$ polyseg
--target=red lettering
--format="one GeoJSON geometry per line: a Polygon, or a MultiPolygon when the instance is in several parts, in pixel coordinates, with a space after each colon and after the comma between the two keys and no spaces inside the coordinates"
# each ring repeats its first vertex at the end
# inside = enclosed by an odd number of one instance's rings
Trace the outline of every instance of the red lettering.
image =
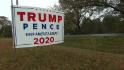
{"type": "Polygon", "coordinates": [[[50,22],[57,22],[58,20],[58,23],[61,23],[63,19],[62,16],[58,15],[60,16],[58,16],[54,14],[55,15],[51,14],[41,13],[27,12],[17,12],[17,14],[20,18],[20,21],[28,20],[30,23],[30,21],[34,22],[38,21],[42,22],[46,22],[47,19],[49,23],[50,22]],[[48,17],[47,18],[47,16],[48,16],[48,17]],[[25,18],[24,19],[24,17],[25,17],[25,18]],[[37,17],[37,18],[36,19],[36,17],[37,17]]]}
{"type": "Polygon", "coordinates": [[[60,23],[62,20],[62,16],[58,16],[58,22],[60,23]]]}
{"type": "Polygon", "coordinates": [[[50,40],[51,43],[54,42],[54,37],[51,37],[50,40]]]}
{"type": "Polygon", "coordinates": [[[46,37],[46,44],[50,43],[49,42],[49,37],[46,37]]]}
{"type": "Polygon", "coordinates": [[[38,38],[34,38],[34,44],[38,44],[38,38]]]}
{"type": "Polygon", "coordinates": [[[44,14],[44,18],[43,20],[40,12],[39,15],[39,21],[44,22],[46,21],[46,14],[44,14]]]}
{"type": "Polygon", "coordinates": [[[17,15],[21,16],[20,17],[20,21],[24,21],[24,18],[25,12],[17,12],[17,15]]]}
{"type": "Polygon", "coordinates": [[[36,14],[31,12],[26,13],[28,14],[28,21],[36,21],[36,14]]]}
{"type": "Polygon", "coordinates": [[[53,15],[49,14],[49,22],[56,22],[56,15],[53,15]]]}
{"type": "Polygon", "coordinates": [[[44,38],[40,38],[39,40],[40,44],[42,44],[46,41],[45,40],[44,38]]]}
{"type": "Polygon", "coordinates": [[[44,37],[46,38],[40,37],[42,38],[34,38],[34,43],[35,45],[42,44],[52,44],[54,41],[54,37],[44,37]]]}

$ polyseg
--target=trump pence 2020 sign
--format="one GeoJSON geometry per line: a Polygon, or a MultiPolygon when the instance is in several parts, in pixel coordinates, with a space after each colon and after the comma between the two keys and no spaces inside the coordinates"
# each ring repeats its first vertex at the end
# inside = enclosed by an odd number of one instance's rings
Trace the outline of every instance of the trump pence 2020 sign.
{"type": "Polygon", "coordinates": [[[53,11],[40,8],[27,7],[19,6],[14,6],[13,9],[14,15],[13,13],[14,20],[13,31],[15,46],[17,48],[29,47],[42,46],[56,44],[65,42],[64,41],[64,14],[61,12],[53,11]]]}

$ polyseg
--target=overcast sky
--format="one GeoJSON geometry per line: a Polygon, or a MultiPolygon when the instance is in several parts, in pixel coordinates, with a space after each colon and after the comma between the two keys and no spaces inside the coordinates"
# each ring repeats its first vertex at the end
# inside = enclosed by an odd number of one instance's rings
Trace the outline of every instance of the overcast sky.
{"type": "MultiPolygon", "coordinates": [[[[38,7],[44,8],[53,7],[54,4],[57,4],[58,6],[58,0],[19,0],[19,5],[23,6],[27,6],[38,7]]],[[[0,10],[1,8],[0,12],[0,16],[5,16],[9,18],[10,21],[11,19],[11,0],[0,0],[0,10]]],[[[16,3],[16,0],[13,0],[14,4],[16,3]]]]}

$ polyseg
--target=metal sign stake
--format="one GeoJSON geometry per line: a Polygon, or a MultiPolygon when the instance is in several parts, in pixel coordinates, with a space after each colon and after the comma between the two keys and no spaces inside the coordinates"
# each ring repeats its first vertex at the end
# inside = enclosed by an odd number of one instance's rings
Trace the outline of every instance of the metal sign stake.
{"type": "Polygon", "coordinates": [[[12,31],[13,43],[13,51],[14,57],[14,61],[16,61],[16,53],[15,42],[14,43],[15,39],[14,34],[15,33],[14,20],[14,13],[13,4],[13,0],[11,0],[11,14],[12,24],[11,22],[12,27],[12,31]]]}
{"type": "Polygon", "coordinates": [[[19,3],[18,0],[16,0],[16,5],[20,4],[19,3]]]}

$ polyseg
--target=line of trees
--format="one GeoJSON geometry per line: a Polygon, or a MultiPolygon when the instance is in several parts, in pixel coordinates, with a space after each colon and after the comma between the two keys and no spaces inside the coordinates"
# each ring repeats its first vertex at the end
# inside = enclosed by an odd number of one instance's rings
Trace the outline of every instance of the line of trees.
{"type": "MultiPolygon", "coordinates": [[[[60,10],[62,10],[65,14],[65,34],[87,34],[110,33],[124,33],[124,0],[59,0],[60,5],[59,6],[55,5],[53,9],[60,10]]],[[[11,22],[7,17],[1,16],[0,17],[0,37],[11,37],[12,35],[11,22]]]]}
{"type": "Polygon", "coordinates": [[[9,20],[8,19],[8,18],[4,16],[0,16],[0,37],[12,37],[12,31],[11,27],[12,29],[11,25],[11,21],[9,20]]]}
{"type": "Polygon", "coordinates": [[[59,0],[60,6],[60,8],[64,11],[65,15],[65,33],[68,34],[83,34],[100,33],[123,33],[124,31],[124,0],[59,0]]]}

